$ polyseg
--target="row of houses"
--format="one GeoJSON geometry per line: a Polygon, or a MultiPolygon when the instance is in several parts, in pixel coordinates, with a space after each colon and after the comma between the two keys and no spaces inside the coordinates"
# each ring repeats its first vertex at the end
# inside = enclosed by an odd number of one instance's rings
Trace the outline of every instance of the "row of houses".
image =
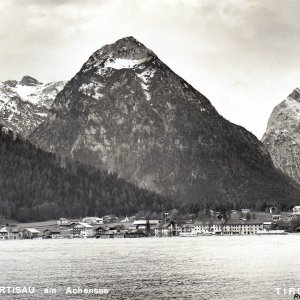
{"type": "MultiPolygon", "coordinates": [[[[121,223],[117,223],[98,225],[91,225],[87,223],[83,222],[71,222],[65,223],[59,222],[59,225],[55,226],[50,226],[47,228],[43,228],[38,230],[34,228],[19,229],[15,227],[11,227],[7,226],[0,229],[0,239],[23,239],[46,238],[44,239],[53,238],[86,238],[95,237],[99,238],[112,237],[135,237],[146,236],[147,223],[144,219],[139,222],[125,225],[121,223]]],[[[150,223],[152,227],[160,222],[153,219],[150,223]]]]}
{"type": "Polygon", "coordinates": [[[19,229],[12,227],[6,226],[0,229],[0,240],[17,239],[23,239],[46,238],[60,238],[83,237],[91,237],[95,235],[94,227],[88,224],[79,222],[78,223],[74,223],[68,228],[47,228],[38,230],[34,228],[29,228],[19,229]]]}
{"type": "Polygon", "coordinates": [[[165,224],[161,224],[154,228],[155,236],[190,236],[213,235],[253,235],[258,234],[264,231],[270,232],[274,230],[278,232],[281,230],[289,230],[289,225],[285,223],[269,222],[258,221],[252,220],[224,221],[220,221],[216,220],[207,222],[203,221],[197,221],[193,223],[187,224],[179,224],[174,221],[165,224]]]}
{"type": "Polygon", "coordinates": [[[11,227],[7,226],[0,229],[0,239],[18,239],[47,238],[73,238],[80,237],[87,238],[94,237],[98,238],[156,236],[187,236],[210,235],[247,235],[256,234],[264,230],[270,230],[279,229],[288,231],[290,224],[289,220],[300,217],[300,207],[295,207],[291,215],[289,214],[287,220],[283,220],[281,215],[271,215],[268,221],[256,220],[247,220],[243,218],[238,218],[235,220],[225,220],[216,218],[208,221],[186,221],[147,220],[144,219],[131,221],[127,218],[121,222],[115,223],[109,223],[103,222],[103,218],[91,217],[87,217],[80,220],[69,220],[61,217],[55,224],[46,228],[38,228],[40,229],[30,228],[19,229],[16,227],[11,227]]]}
{"type": "MultiPolygon", "coordinates": [[[[85,217],[81,219],[81,222],[86,223],[90,225],[99,225],[117,222],[122,222],[120,223],[127,222],[128,222],[132,220],[132,216],[131,218],[125,217],[125,219],[121,220],[117,217],[114,215],[106,215],[100,218],[95,216],[89,217],[85,217]]],[[[78,221],[80,220],[75,220],[64,218],[59,218],[61,219],[57,220],[57,225],[62,226],[66,225],[66,226],[78,221]]]]}
{"type": "Polygon", "coordinates": [[[6,226],[0,229],[0,240],[7,239],[28,239],[37,238],[39,235],[39,231],[34,228],[27,228],[20,230],[16,228],[6,227],[6,226]]]}

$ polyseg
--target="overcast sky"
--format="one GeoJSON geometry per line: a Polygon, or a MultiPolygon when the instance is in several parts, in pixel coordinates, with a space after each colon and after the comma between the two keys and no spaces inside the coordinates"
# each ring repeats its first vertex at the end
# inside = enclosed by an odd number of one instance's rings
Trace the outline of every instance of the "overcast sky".
{"type": "Polygon", "coordinates": [[[152,50],[172,69],[207,97],[222,115],[231,121],[244,127],[260,138],[265,130],[268,118],[274,106],[280,102],[296,87],[300,85],[300,2],[296,0],[270,0],[252,1],[222,0],[90,0],[86,1],[74,0],[0,0],[0,80],[15,79],[19,80],[24,75],[30,75],[44,82],[71,78],[93,52],[105,44],[111,43],[120,38],[132,35],[152,50]]]}

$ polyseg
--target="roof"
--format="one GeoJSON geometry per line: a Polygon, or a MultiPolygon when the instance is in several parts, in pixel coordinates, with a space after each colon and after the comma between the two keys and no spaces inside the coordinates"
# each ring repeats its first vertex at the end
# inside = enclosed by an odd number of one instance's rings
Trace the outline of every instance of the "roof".
{"type": "Polygon", "coordinates": [[[96,231],[101,230],[108,230],[109,226],[105,225],[99,225],[101,226],[98,225],[93,227],[96,231]]]}
{"type": "Polygon", "coordinates": [[[110,215],[106,215],[102,217],[103,219],[112,218],[116,218],[116,216],[112,214],[110,215]]]}
{"type": "Polygon", "coordinates": [[[196,226],[193,224],[184,224],[180,227],[185,228],[193,228],[196,226]]]}
{"type": "Polygon", "coordinates": [[[88,217],[84,217],[82,220],[88,219],[91,220],[103,220],[103,218],[96,217],[92,217],[86,216],[88,217]]]}
{"type": "Polygon", "coordinates": [[[154,227],[157,229],[166,229],[170,226],[172,225],[176,225],[176,223],[172,221],[171,222],[165,223],[161,224],[163,223],[160,223],[156,226],[154,227]]]}
{"type": "Polygon", "coordinates": [[[262,225],[263,223],[262,221],[252,220],[248,220],[244,221],[240,220],[235,220],[233,221],[229,220],[225,222],[224,225],[262,225]]]}
{"type": "Polygon", "coordinates": [[[162,229],[167,229],[168,228],[170,224],[168,223],[164,223],[166,224],[160,224],[156,226],[157,228],[162,229]]]}
{"type": "Polygon", "coordinates": [[[0,232],[5,232],[5,233],[9,231],[6,229],[8,228],[4,227],[0,229],[0,232]]]}
{"type": "Polygon", "coordinates": [[[194,224],[195,226],[200,225],[223,225],[224,223],[224,221],[215,220],[211,220],[209,221],[195,221],[194,224]]]}
{"type": "MultiPolygon", "coordinates": [[[[146,225],[148,221],[148,220],[135,220],[133,223],[133,225],[146,225]]],[[[155,225],[160,223],[160,220],[149,220],[149,225],[150,224],[155,225]]]]}
{"type": "Polygon", "coordinates": [[[25,228],[24,231],[26,230],[32,233],[39,233],[39,231],[34,228],[25,228]]]}
{"type": "Polygon", "coordinates": [[[52,234],[59,234],[60,232],[60,231],[48,229],[46,229],[42,232],[44,233],[48,232],[52,234]]]}
{"type": "Polygon", "coordinates": [[[86,223],[81,222],[77,222],[74,226],[80,225],[87,228],[92,228],[94,227],[86,223]]]}
{"type": "Polygon", "coordinates": [[[13,227],[9,227],[7,228],[6,228],[9,233],[18,233],[19,231],[17,228],[13,227]]]}

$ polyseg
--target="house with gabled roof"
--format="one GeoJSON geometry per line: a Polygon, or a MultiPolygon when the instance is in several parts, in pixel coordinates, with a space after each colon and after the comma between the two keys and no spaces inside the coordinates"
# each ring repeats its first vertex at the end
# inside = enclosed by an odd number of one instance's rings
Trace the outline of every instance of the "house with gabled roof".
{"type": "Polygon", "coordinates": [[[140,220],[135,220],[132,225],[131,227],[135,228],[136,229],[141,229],[146,230],[148,226],[150,228],[148,229],[153,229],[158,225],[160,224],[160,220],[150,220],[142,219],[140,220]]]}
{"type": "Polygon", "coordinates": [[[168,236],[178,236],[182,229],[175,221],[170,221],[172,222],[169,222],[161,224],[161,223],[157,225],[154,229],[154,232],[155,236],[159,237],[168,236]]]}
{"type": "Polygon", "coordinates": [[[8,239],[9,237],[9,232],[6,227],[4,227],[0,229],[0,239],[8,239]]]}
{"type": "Polygon", "coordinates": [[[60,236],[60,231],[49,229],[48,228],[44,230],[43,233],[43,238],[46,239],[50,238],[54,239],[55,238],[59,238],[60,236]]]}
{"type": "Polygon", "coordinates": [[[84,237],[90,237],[94,235],[93,230],[93,226],[90,225],[86,223],[81,222],[77,222],[73,224],[72,224],[70,228],[70,231],[71,235],[75,236],[84,237]]]}
{"type": "Polygon", "coordinates": [[[70,220],[69,220],[65,218],[59,218],[58,222],[57,220],[57,225],[62,226],[68,226],[70,224],[70,220]]]}
{"type": "Polygon", "coordinates": [[[16,227],[8,227],[9,235],[9,239],[19,239],[21,237],[21,233],[19,231],[16,227]]]}
{"type": "Polygon", "coordinates": [[[25,228],[22,233],[23,233],[23,239],[30,239],[37,238],[39,235],[39,231],[34,228],[25,228]]]}

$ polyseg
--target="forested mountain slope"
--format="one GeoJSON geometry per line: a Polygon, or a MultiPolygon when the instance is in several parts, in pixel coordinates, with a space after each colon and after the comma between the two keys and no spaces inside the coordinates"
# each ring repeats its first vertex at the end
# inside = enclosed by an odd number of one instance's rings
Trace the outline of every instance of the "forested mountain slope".
{"type": "Polygon", "coordinates": [[[21,221],[54,219],[61,216],[70,217],[82,217],[88,215],[103,215],[113,213],[119,215],[129,215],[141,210],[163,211],[171,207],[169,201],[153,193],[139,188],[118,178],[116,174],[111,174],[80,163],[58,158],[55,154],[46,152],[33,146],[30,142],[24,141],[18,137],[14,138],[12,132],[6,133],[0,129],[0,215],[21,221]]]}

